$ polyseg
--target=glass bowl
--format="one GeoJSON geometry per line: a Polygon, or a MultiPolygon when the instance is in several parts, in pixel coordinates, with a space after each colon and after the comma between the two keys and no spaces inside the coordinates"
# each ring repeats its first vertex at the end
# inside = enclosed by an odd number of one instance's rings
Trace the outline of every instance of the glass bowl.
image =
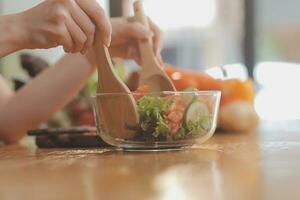
{"type": "MultiPolygon", "coordinates": [[[[107,143],[113,146],[128,149],[134,149],[138,150],[149,149],[149,150],[175,148],[185,147],[205,142],[214,134],[216,127],[221,94],[221,91],[190,91],[186,92],[170,92],[148,93],[104,93],[93,96],[92,99],[97,131],[101,138],[107,143]],[[132,95],[135,100],[139,123],[134,125],[124,125],[125,132],[114,131],[114,128],[109,128],[105,124],[103,112],[108,112],[109,109],[101,107],[101,102],[107,101],[112,102],[119,102],[120,99],[128,97],[128,95],[132,95]]],[[[127,112],[128,108],[124,107],[116,112],[109,112],[110,119],[114,119],[127,112]]]]}

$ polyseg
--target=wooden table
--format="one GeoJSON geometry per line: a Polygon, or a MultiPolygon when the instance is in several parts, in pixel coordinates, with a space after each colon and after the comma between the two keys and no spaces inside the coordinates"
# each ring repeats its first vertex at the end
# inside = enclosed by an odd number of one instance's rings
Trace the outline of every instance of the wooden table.
{"type": "Polygon", "coordinates": [[[300,198],[300,132],[261,132],[259,133],[218,133],[206,144],[196,146],[190,150],[166,152],[144,153],[124,152],[112,149],[84,149],[70,150],[54,149],[46,150],[36,149],[20,146],[5,146],[0,148],[0,200],[7,200],[60,199],[85,200],[103,199],[148,200],[188,200],[201,199],[208,200],[212,199],[221,200],[226,199],[230,200],[241,199],[282,199],[287,200],[300,198]]]}

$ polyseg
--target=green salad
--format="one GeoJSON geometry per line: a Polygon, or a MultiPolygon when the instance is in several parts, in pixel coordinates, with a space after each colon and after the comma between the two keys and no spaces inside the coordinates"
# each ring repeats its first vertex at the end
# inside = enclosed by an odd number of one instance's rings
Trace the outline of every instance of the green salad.
{"type": "Polygon", "coordinates": [[[204,135],[211,130],[212,122],[212,117],[210,109],[206,102],[195,95],[196,94],[187,93],[176,96],[168,96],[164,97],[150,96],[143,96],[136,99],[140,121],[137,129],[137,133],[134,139],[141,141],[172,141],[196,138],[204,135]]]}

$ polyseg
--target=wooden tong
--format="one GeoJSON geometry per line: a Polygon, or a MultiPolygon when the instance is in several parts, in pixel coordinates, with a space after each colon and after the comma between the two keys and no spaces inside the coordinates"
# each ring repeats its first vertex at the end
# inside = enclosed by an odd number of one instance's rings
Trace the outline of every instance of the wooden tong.
{"type": "Polygon", "coordinates": [[[127,128],[137,126],[139,122],[139,118],[135,101],[127,86],[123,82],[114,70],[111,58],[107,47],[103,45],[101,39],[97,33],[96,35],[94,47],[95,49],[96,60],[98,71],[97,101],[97,110],[100,114],[100,122],[104,129],[104,131],[109,132],[110,136],[116,138],[125,139],[132,138],[135,134],[135,132],[127,128]]]}

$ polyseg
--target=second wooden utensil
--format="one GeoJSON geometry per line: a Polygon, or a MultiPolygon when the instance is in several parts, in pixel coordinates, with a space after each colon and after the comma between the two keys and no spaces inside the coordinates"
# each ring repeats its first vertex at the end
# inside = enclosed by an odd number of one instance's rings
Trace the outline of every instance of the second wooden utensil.
{"type": "MultiPolygon", "coordinates": [[[[149,85],[152,92],[169,91],[176,91],[175,87],[167,75],[157,61],[153,52],[153,47],[152,42],[149,37],[149,39],[148,39],[144,41],[139,40],[139,45],[142,63],[142,68],[140,81],[140,85],[145,85],[143,84],[149,85]]],[[[147,18],[144,13],[143,7],[141,1],[136,1],[134,4],[135,20],[139,22],[149,29],[149,23],[147,18]]]]}

